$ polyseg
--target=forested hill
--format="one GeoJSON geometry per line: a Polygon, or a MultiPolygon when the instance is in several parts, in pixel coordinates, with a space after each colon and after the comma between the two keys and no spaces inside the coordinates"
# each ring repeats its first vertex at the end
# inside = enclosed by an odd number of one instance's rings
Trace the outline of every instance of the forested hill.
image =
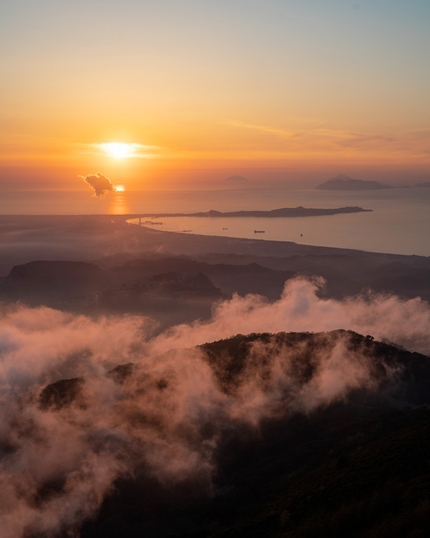
{"type": "MultiPolygon", "coordinates": [[[[139,451],[120,456],[136,460],[133,474],[116,481],[114,491],[106,498],[97,518],[86,523],[82,530],[82,538],[107,538],[119,536],[184,537],[282,536],[293,538],[364,536],[386,537],[423,536],[430,523],[430,467],[428,461],[430,439],[430,358],[395,345],[349,331],[340,330],[324,333],[291,333],[238,335],[231,338],[201,345],[193,350],[167,352],[155,361],[120,365],[105,376],[118,387],[122,409],[134,410],[118,422],[130,432],[138,430],[139,451]],[[180,479],[159,481],[151,468],[153,439],[164,439],[210,462],[212,472],[210,489],[202,483],[201,469],[180,479]],[[206,387],[200,398],[198,385],[190,381],[191,372],[198,372],[199,383],[206,387]]],[[[39,406],[46,413],[63,413],[68,420],[75,414],[96,414],[85,378],[59,380],[40,391],[39,406]]],[[[108,450],[116,450],[115,443],[108,450]]]]}

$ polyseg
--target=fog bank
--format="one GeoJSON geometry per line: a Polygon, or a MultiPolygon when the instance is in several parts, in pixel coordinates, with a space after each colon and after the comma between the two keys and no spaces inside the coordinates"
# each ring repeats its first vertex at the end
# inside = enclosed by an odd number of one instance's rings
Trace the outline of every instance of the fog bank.
{"type": "MultiPolygon", "coordinates": [[[[78,536],[81,523],[95,514],[119,477],[155,480],[161,487],[189,483],[210,494],[217,465],[216,450],[225,433],[242,427],[257,428],[262,420],[288,416],[294,413],[308,413],[346,397],[351,390],[358,388],[377,389],[380,380],[368,358],[348,346],[348,335],[327,338],[311,350],[311,375],[302,375],[304,346],[287,347],[274,340],[251,344],[244,368],[230,380],[222,357],[211,362],[198,344],[223,339],[239,333],[293,331],[319,332],[342,328],[392,341],[423,353],[430,353],[430,305],[417,299],[405,301],[393,296],[360,296],[342,301],[319,299],[315,293],[324,281],[299,278],[288,282],[280,301],[270,303],[258,296],[235,297],[218,305],[210,322],[178,326],[158,335],[153,321],[139,316],[112,317],[95,320],[46,308],[2,307],[0,337],[0,519],[4,538],[17,538],[26,535],[54,536],[63,530],[78,536]],[[66,386],[57,384],[46,386],[62,379],[73,380],[66,386]],[[130,363],[134,365],[111,371],[118,365],[130,363]]],[[[396,372],[388,363],[384,368],[384,379],[395,378],[396,372]]]]}

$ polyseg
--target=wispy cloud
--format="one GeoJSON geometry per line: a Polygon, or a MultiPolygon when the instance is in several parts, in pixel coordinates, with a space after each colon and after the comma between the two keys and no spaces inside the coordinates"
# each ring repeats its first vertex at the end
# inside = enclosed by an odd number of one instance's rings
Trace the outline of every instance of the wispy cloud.
{"type": "Polygon", "coordinates": [[[250,123],[234,120],[225,120],[224,124],[241,131],[252,131],[261,133],[262,138],[259,142],[266,150],[270,145],[274,151],[289,153],[294,152],[319,152],[323,151],[338,152],[347,149],[357,152],[373,153],[392,152],[414,155],[429,155],[430,130],[426,129],[392,132],[364,132],[341,129],[333,129],[322,127],[303,129],[290,129],[250,123]],[[264,135],[269,135],[265,141],[264,135]]]}
{"type": "Polygon", "coordinates": [[[274,134],[284,138],[290,138],[294,133],[294,131],[290,131],[285,129],[281,129],[268,126],[261,125],[255,124],[234,120],[227,120],[222,123],[230,126],[245,129],[258,131],[264,133],[270,134],[274,134]]]}

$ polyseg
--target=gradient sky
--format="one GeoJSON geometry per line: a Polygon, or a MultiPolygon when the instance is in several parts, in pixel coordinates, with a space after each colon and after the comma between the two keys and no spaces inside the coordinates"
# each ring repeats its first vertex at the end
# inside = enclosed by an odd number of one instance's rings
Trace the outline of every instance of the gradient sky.
{"type": "Polygon", "coordinates": [[[370,0],[357,2],[345,0],[85,0],[5,0],[0,7],[1,80],[0,93],[0,182],[11,187],[47,186],[83,188],[76,176],[99,172],[117,178],[129,188],[151,188],[165,175],[180,182],[195,170],[204,179],[236,170],[282,170],[284,179],[342,172],[374,178],[385,171],[404,171],[405,176],[430,177],[430,0],[370,0]],[[117,159],[106,155],[100,144],[114,142],[135,143],[133,158],[117,159]]]}

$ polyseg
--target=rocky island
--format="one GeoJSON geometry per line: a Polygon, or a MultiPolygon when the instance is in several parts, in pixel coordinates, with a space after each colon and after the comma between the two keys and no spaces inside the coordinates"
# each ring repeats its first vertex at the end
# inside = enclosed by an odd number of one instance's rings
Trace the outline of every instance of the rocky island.
{"type": "Polygon", "coordinates": [[[371,190],[392,189],[393,187],[386,185],[380,183],[376,181],[369,181],[354,179],[344,174],[340,174],[317,186],[316,189],[321,190],[345,190],[349,191],[362,190],[371,190]]]}

